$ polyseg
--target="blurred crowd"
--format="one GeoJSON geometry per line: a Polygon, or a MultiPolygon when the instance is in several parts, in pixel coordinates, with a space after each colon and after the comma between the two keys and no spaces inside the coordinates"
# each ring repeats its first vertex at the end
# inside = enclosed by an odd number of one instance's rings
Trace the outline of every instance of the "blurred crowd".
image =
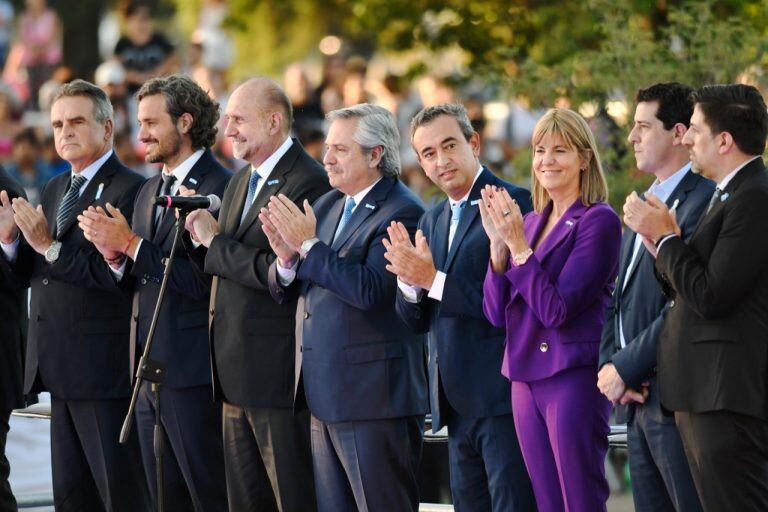
{"type": "MultiPolygon", "coordinates": [[[[55,153],[49,120],[50,98],[59,86],[75,78],[91,79],[107,92],[115,109],[115,150],[126,165],[147,176],[156,172],[153,165],[143,163],[144,148],[137,138],[136,101],[133,95],[148,78],[183,71],[200,84],[224,109],[226,99],[236,85],[227,80],[235,55],[233,42],[221,26],[227,15],[227,0],[204,0],[198,17],[200,21],[189,40],[178,41],[158,29],[159,23],[152,10],[152,3],[140,0],[126,0],[105,14],[99,28],[99,47],[103,60],[92,77],[77,77],[62,61],[62,29],[60,17],[44,0],[25,0],[23,11],[15,12],[10,0],[0,0],[0,67],[3,71],[0,87],[0,161],[23,185],[34,204],[44,182],[67,168],[55,153]]],[[[532,112],[516,101],[496,101],[483,84],[473,87],[457,87],[451,78],[428,75],[409,77],[378,69],[373,74],[365,57],[340,53],[286,64],[282,81],[295,109],[295,135],[314,158],[321,160],[326,127],[325,114],[334,109],[367,101],[384,106],[395,114],[401,133],[401,158],[405,182],[430,204],[433,191],[420,169],[410,147],[409,120],[423,107],[445,102],[459,101],[465,104],[476,130],[483,135],[483,160],[497,172],[510,176],[510,163],[519,149],[528,145],[535,120],[540,112],[532,112]]],[[[214,151],[233,170],[243,163],[235,160],[222,121],[214,151]]]]}

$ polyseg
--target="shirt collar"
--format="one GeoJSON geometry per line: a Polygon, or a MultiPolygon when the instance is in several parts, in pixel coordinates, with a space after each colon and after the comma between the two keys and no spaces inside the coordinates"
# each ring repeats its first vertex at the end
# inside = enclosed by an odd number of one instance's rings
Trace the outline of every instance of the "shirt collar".
{"type": "Polygon", "coordinates": [[[86,179],[86,184],[94,177],[97,172],[103,165],[111,156],[114,150],[110,149],[106,153],[86,167],[77,173],[71,170],[71,176],[79,175],[86,179]]]}
{"type": "Polygon", "coordinates": [[[449,202],[451,207],[464,201],[468,200],[470,194],[476,182],[484,169],[480,165],[474,177],[472,184],[466,194],[460,199],[456,201],[449,198],[449,202]]]}
{"type": "Polygon", "coordinates": [[[267,179],[280,159],[284,156],[293,144],[291,137],[289,136],[276,151],[269,156],[262,164],[255,168],[251,165],[251,172],[257,172],[261,178],[262,181],[267,179]]]}
{"type": "Polygon", "coordinates": [[[691,167],[691,163],[688,162],[676,172],[662,181],[656,180],[649,189],[648,192],[658,197],[662,202],[666,202],[673,192],[677,187],[691,167]]]}
{"type": "Polygon", "coordinates": [[[184,181],[191,170],[203,155],[205,149],[199,149],[192,154],[169,173],[166,166],[163,167],[162,172],[163,175],[167,175],[172,174],[176,179],[172,188],[173,189],[177,189],[184,181]]]}
{"type": "Polygon", "coordinates": [[[732,172],[725,176],[721,182],[717,184],[717,189],[718,187],[722,192],[728,184],[735,176],[740,170],[753,161],[761,157],[761,155],[757,155],[743,163],[735,169],[732,172]]]}

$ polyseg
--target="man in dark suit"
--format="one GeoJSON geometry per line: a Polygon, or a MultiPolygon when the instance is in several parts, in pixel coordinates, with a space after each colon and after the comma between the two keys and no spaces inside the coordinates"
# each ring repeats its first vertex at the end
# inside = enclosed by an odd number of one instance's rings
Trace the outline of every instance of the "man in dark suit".
{"type": "MultiPolygon", "coordinates": [[[[656,375],[657,344],[666,311],[664,297],[654,274],[655,248],[647,242],[650,252],[643,243],[643,239],[630,229],[626,229],[623,236],[619,280],[606,315],[600,351],[598,387],[617,407],[617,420],[628,424],[628,441],[633,498],[637,511],[697,511],[701,508],[680,437],[672,414],[660,406],[656,375]]],[[[628,139],[634,150],[638,171],[654,174],[656,179],[646,195],[653,195],[670,208],[675,207],[677,221],[685,241],[689,239],[712,194],[715,184],[690,170],[688,151],[682,142],[694,108],[690,100],[691,87],[677,83],[660,83],[638,91],[634,123],[628,139]]]]}
{"type": "Polygon", "coordinates": [[[122,291],[100,254],[77,227],[76,215],[91,205],[113,204],[130,215],[136,193],[144,180],[121,164],[112,151],[112,108],[104,92],[88,82],[76,80],[63,86],[55,95],[51,111],[51,118],[57,154],[71,165],[73,171],[54,177],[44,189],[40,206],[35,209],[22,198],[13,199],[12,210],[6,204],[0,210],[1,226],[12,213],[15,224],[9,232],[0,233],[0,240],[17,239],[12,244],[3,246],[0,267],[31,283],[31,302],[24,392],[50,391],[52,399],[51,440],[54,501],[58,511],[127,511],[146,510],[151,507],[136,436],[132,436],[126,445],[118,443],[120,427],[128,406],[130,392],[129,329],[130,301],[122,291]]]}
{"type": "Polygon", "coordinates": [[[759,90],[747,85],[705,86],[693,94],[694,112],[683,142],[688,147],[694,168],[717,184],[709,205],[687,243],[679,228],[663,203],[651,197],[647,203],[631,195],[625,205],[625,221],[630,228],[657,244],[656,270],[670,298],[669,309],[659,338],[658,379],[662,406],[673,411],[701,502],[705,511],[768,511],[768,323],[768,239],[764,222],[768,215],[768,176],[762,159],[768,130],[768,111],[759,90]]]}
{"type": "Polygon", "coordinates": [[[385,239],[387,268],[398,276],[397,313],[413,332],[428,333],[430,398],[433,433],[447,425],[452,497],[456,511],[492,510],[527,511],[537,508],[516,435],[511,408],[510,385],[499,371],[503,356],[505,331],[492,326],[485,318],[482,307],[482,286],[489,259],[489,242],[481,223],[477,207],[481,190],[487,185],[506,188],[525,214],[532,209],[529,191],[498,179],[479,163],[480,135],[474,131],[463,106],[456,104],[443,104],[423,109],[411,120],[411,141],[425,175],[449,197],[421,216],[415,247],[401,224],[389,228],[389,240],[385,239]]]}
{"type": "Polygon", "coordinates": [[[226,135],[232,139],[235,156],[250,163],[234,176],[224,193],[219,224],[208,211],[198,210],[188,217],[187,227],[202,245],[192,250],[193,258],[214,278],[211,296],[211,351],[216,397],[223,402],[225,465],[230,511],[250,510],[311,511],[315,506],[309,433],[309,414],[306,408],[293,411],[295,303],[276,304],[270,295],[267,282],[268,268],[275,258],[257,215],[273,194],[281,193],[297,201],[314,200],[330,188],[321,166],[305,152],[298,141],[289,136],[292,124],[292,108],[283,90],[271,80],[255,77],[237,88],[228,101],[226,111],[226,135]]]}
{"type": "Polygon", "coordinates": [[[279,259],[270,270],[270,287],[276,300],[283,302],[300,295],[297,313],[297,367],[303,380],[303,390],[312,415],[312,450],[319,511],[325,512],[349,510],[414,511],[418,509],[417,467],[420,456],[427,399],[425,348],[422,336],[412,334],[398,318],[394,310],[396,278],[385,270],[383,239],[391,222],[400,221],[413,233],[423,210],[421,203],[399,180],[399,137],[392,114],[378,106],[362,104],[331,112],[324,161],[333,190],[319,199],[312,208],[305,200],[302,210],[286,196],[272,197],[268,212],[261,212],[264,228],[279,259]]]}
{"type": "MultiPolygon", "coordinates": [[[[151,163],[163,163],[162,172],[145,183],[136,197],[131,226],[121,213],[107,204],[109,215],[102,210],[90,209],[81,215],[80,228],[105,256],[116,251],[120,256],[110,264],[122,285],[134,294],[131,328],[132,350],[142,350],[146,342],[164,271],[163,260],[170,255],[175,231],[175,214],[153,204],[153,196],[197,193],[221,197],[231,175],[211,154],[210,147],[215,141],[220,108],[200,86],[186,76],[174,75],[147,81],[137,93],[138,104],[139,138],[147,147],[146,160],[151,163]],[[128,258],[132,261],[130,276],[123,279],[128,258]]],[[[177,252],[155,333],[150,359],[164,364],[166,372],[161,389],[161,416],[164,432],[163,468],[166,511],[227,511],[221,426],[221,409],[213,402],[208,339],[208,308],[211,278],[189,260],[181,246],[177,252]]],[[[136,409],[137,428],[150,490],[156,496],[157,475],[153,448],[156,401],[149,382],[145,380],[140,391],[136,409]]]]}
{"type": "MultiPolygon", "coordinates": [[[[23,387],[23,370],[24,342],[21,328],[26,319],[26,315],[24,286],[13,276],[2,271],[7,267],[0,266],[0,512],[16,511],[17,507],[9,482],[10,465],[5,455],[5,449],[9,427],[9,421],[12,410],[24,406],[23,387]]],[[[10,207],[12,198],[26,197],[23,187],[12,178],[4,168],[0,167],[0,201],[5,208],[10,207]]],[[[6,233],[13,232],[13,223],[12,216],[0,216],[0,220],[7,223],[0,227],[0,232],[6,233]]],[[[8,245],[13,243],[13,238],[0,239],[0,243],[8,245]]]]}

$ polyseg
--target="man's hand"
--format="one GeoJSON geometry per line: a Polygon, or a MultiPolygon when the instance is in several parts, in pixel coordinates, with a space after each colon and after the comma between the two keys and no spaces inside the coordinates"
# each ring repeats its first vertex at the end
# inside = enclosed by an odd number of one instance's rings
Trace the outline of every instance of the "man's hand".
{"type": "Polygon", "coordinates": [[[308,201],[305,199],[303,205],[304,213],[286,196],[280,193],[280,195],[271,197],[269,204],[269,219],[286,244],[295,252],[298,252],[303,242],[316,237],[316,219],[313,211],[308,201]]]}
{"type": "Polygon", "coordinates": [[[213,239],[219,232],[219,225],[217,221],[209,211],[203,209],[199,209],[192,212],[187,216],[187,220],[185,226],[194,238],[207,248],[209,247],[213,239]]]}
{"type": "Polygon", "coordinates": [[[277,256],[279,265],[284,268],[291,268],[296,263],[299,253],[291,248],[283,239],[272,221],[268,208],[261,208],[259,215],[260,221],[261,219],[263,231],[267,237],[270,246],[277,256]]]}
{"type": "MultiPolygon", "coordinates": [[[[187,197],[196,195],[196,190],[194,189],[189,189],[187,188],[183,185],[181,185],[176,194],[185,197],[187,197]]],[[[175,208],[174,211],[175,215],[178,220],[179,217],[179,209],[175,208]]]]}
{"type": "Polygon", "coordinates": [[[602,393],[615,405],[620,400],[627,390],[626,384],[625,383],[612,363],[606,363],[600,370],[598,374],[598,381],[597,385],[601,393],[602,393]]]}
{"type": "Polygon", "coordinates": [[[10,244],[17,240],[19,233],[19,229],[14,220],[14,213],[11,201],[8,194],[4,189],[0,193],[0,241],[4,244],[10,244]]]}
{"type": "Polygon", "coordinates": [[[631,388],[627,388],[627,389],[620,399],[618,404],[625,405],[630,404],[634,402],[644,404],[649,394],[648,387],[649,385],[646,381],[644,384],[643,382],[639,391],[631,388]]]}
{"type": "Polygon", "coordinates": [[[670,211],[663,202],[653,195],[649,195],[644,202],[634,190],[627,198],[623,208],[625,224],[634,231],[655,244],[662,236],[674,233],[680,235],[681,231],[677,224],[674,210],[670,211]]]}
{"type": "Polygon", "coordinates": [[[45,216],[42,208],[39,204],[36,209],[27,201],[22,198],[14,198],[12,201],[12,206],[14,213],[14,221],[24,236],[30,246],[38,253],[43,255],[53,242],[45,216]]]}
{"type": "Polygon", "coordinates": [[[389,262],[385,269],[398,276],[406,284],[417,286],[424,289],[430,289],[437,273],[429,246],[421,230],[417,231],[415,238],[416,245],[411,243],[407,230],[402,223],[393,221],[387,229],[389,239],[383,239],[383,243],[386,249],[384,256],[389,262]]]}
{"type": "Polygon", "coordinates": [[[86,239],[92,243],[106,259],[113,259],[123,253],[133,258],[135,250],[134,242],[138,237],[132,231],[126,219],[119,209],[107,203],[106,210],[100,206],[95,207],[91,206],[77,217],[79,225],[86,239]]]}

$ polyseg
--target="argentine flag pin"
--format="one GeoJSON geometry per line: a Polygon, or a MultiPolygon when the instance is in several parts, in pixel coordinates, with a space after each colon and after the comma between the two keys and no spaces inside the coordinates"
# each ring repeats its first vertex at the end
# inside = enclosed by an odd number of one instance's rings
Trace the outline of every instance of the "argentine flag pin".
{"type": "Polygon", "coordinates": [[[373,205],[369,203],[367,203],[366,202],[365,207],[371,210],[375,210],[376,207],[373,205]]]}

